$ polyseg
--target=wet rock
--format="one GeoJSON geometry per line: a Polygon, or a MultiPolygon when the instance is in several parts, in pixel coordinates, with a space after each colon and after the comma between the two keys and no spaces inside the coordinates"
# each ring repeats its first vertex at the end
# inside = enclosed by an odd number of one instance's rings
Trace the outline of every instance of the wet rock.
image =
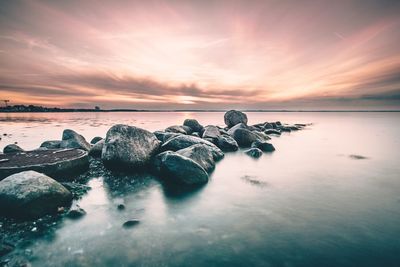
{"type": "Polygon", "coordinates": [[[207,125],[209,126],[204,127],[204,131],[202,135],[202,138],[207,139],[207,138],[214,139],[218,139],[218,138],[221,134],[220,135],[220,131],[218,127],[211,125],[207,125]]]}
{"type": "Polygon", "coordinates": [[[163,144],[161,148],[162,151],[166,151],[168,150],[175,151],[189,147],[193,145],[200,144],[204,144],[210,147],[209,148],[209,149],[213,155],[214,160],[218,161],[219,160],[223,158],[224,156],[223,152],[216,146],[212,143],[203,139],[194,136],[184,135],[179,135],[179,136],[172,138],[163,144]]]}
{"type": "Polygon", "coordinates": [[[255,141],[259,139],[259,136],[253,132],[252,132],[249,130],[241,128],[237,128],[232,134],[232,136],[240,147],[249,147],[255,141]]]}
{"type": "Polygon", "coordinates": [[[174,137],[181,135],[180,133],[176,133],[160,131],[155,131],[154,133],[158,140],[162,141],[160,142],[165,142],[174,137]]]}
{"type": "Polygon", "coordinates": [[[200,137],[200,136],[198,132],[194,132],[193,131],[192,136],[199,137],[200,137]]]}
{"type": "Polygon", "coordinates": [[[251,144],[252,149],[253,148],[257,148],[264,152],[270,152],[275,151],[275,150],[274,146],[270,143],[263,141],[256,141],[251,144]]]}
{"type": "Polygon", "coordinates": [[[278,135],[280,136],[281,134],[282,133],[278,130],[273,129],[269,129],[264,131],[265,134],[278,135]]]}
{"type": "Polygon", "coordinates": [[[60,148],[61,144],[62,141],[58,140],[50,140],[43,142],[40,146],[40,148],[55,149],[56,149],[60,148]]]}
{"type": "Polygon", "coordinates": [[[183,124],[183,125],[191,128],[192,130],[192,132],[201,132],[203,131],[203,127],[197,120],[193,119],[185,119],[185,120],[183,124]]]}
{"type": "Polygon", "coordinates": [[[131,219],[133,220],[129,220],[123,223],[123,228],[131,228],[137,226],[139,223],[140,225],[140,220],[136,219],[131,219]]]}
{"type": "Polygon", "coordinates": [[[160,142],[153,133],[137,127],[119,124],[110,128],[107,134],[102,152],[102,159],[106,167],[110,169],[130,169],[143,167],[149,163],[153,155],[157,154],[160,144],[160,142]]]}
{"type": "Polygon", "coordinates": [[[247,129],[247,125],[246,125],[243,123],[239,123],[235,125],[228,130],[227,133],[232,136],[235,130],[240,129],[247,129]]]}
{"type": "Polygon", "coordinates": [[[208,182],[208,175],[206,171],[198,163],[191,159],[181,155],[175,152],[167,151],[160,154],[156,157],[154,162],[155,168],[171,182],[180,184],[189,185],[203,184],[208,182]]]}
{"type": "Polygon", "coordinates": [[[188,133],[184,127],[179,125],[173,125],[175,126],[170,126],[164,130],[166,131],[164,132],[170,132],[174,133],[185,134],[185,135],[188,134],[188,133]]]}
{"type": "Polygon", "coordinates": [[[90,142],[90,144],[95,144],[102,140],[103,140],[103,138],[98,136],[94,137],[90,142]]]}
{"type": "Polygon", "coordinates": [[[6,146],[5,146],[3,150],[4,155],[5,154],[19,152],[23,152],[24,150],[22,148],[15,144],[10,144],[6,146]]]}
{"type": "Polygon", "coordinates": [[[216,144],[223,152],[236,151],[238,150],[238,145],[236,141],[231,136],[227,135],[222,135],[218,137],[217,144],[216,144]]]}
{"type": "Polygon", "coordinates": [[[94,145],[92,147],[89,152],[89,156],[90,155],[94,157],[101,157],[102,153],[102,150],[104,146],[105,140],[103,139],[101,140],[94,145]]]}
{"type": "Polygon", "coordinates": [[[261,155],[264,153],[259,149],[257,148],[251,148],[247,150],[246,149],[245,153],[250,156],[254,158],[258,158],[262,156],[261,155]]]}
{"type": "Polygon", "coordinates": [[[27,171],[15,174],[14,174],[0,181],[0,213],[6,216],[24,218],[37,218],[49,213],[55,213],[58,207],[68,205],[72,199],[71,193],[62,185],[46,175],[33,171],[27,171]]]}
{"type": "Polygon", "coordinates": [[[274,129],[273,125],[270,123],[266,122],[266,124],[265,122],[262,128],[264,130],[274,129]]]}
{"type": "Polygon", "coordinates": [[[125,209],[125,205],[123,204],[118,204],[117,207],[118,210],[124,210],[125,209]]]}
{"type": "Polygon", "coordinates": [[[66,216],[71,219],[77,219],[83,217],[85,214],[86,216],[86,211],[79,206],[80,205],[76,205],[72,207],[71,207],[66,216]]]}
{"type": "Polygon", "coordinates": [[[201,144],[197,144],[184,149],[178,150],[176,153],[191,159],[200,165],[207,173],[211,173],[215,168],[215,162],[213,158],[213,156],[207,145],[201,144]]]}
{"type": "Polygon", "coordinates": [[[243,124],[247,125],[248,120],[246,114],[242,113],[244,112],[233,110],[229,110],[231,111],[226,112],[224,116],[224,119],[225,123],[228,127],[232,127],[239,123],[243,123],[243,124]]]}
{"type": "Polygon", "coordinates": [[[81,149],[87,151],[89,151],[91,147],[89,143],[87,142],[83,136],[70,129],[63,130],[62,141],[60,145],[60,148],[74,148],[81,149]]]}

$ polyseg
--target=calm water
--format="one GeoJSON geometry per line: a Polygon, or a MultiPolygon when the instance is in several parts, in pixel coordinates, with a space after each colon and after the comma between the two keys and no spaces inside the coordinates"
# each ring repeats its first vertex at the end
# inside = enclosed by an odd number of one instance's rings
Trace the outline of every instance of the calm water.
{"type": "MultiPolygon", "coordinates": [[[[39,266],[400,266],[400,113],[247,113],[251,123],[272,120],[294,123],[314,123],[306,130],[282,135],[272,140],[277,151],[255,160],[239,152],[227,154],[224,160],[218,163],[209,183],[195,192],[179,193],[166,188],[157,180],[150,177],[133,175],[124,180],[120,177],[94,177],[87,183],[93,188],[77,203],[88,212],[81,220],[63,220],[55,230],[54,235],[41,237],[27,248],[32,251],[32,266],[39,266]],[[142,222],[132,229],[125,229],[120,225],[135,217],[142,222]],[[120,212],[116,207],[122,201],[127,208],[120,212]],[[359,160],[349,156],[356,154],[367,158],[359,160]]],[[[63,129],[72,128],[90,139],[96,135],[104,136],[108,128],[115,123],[125,123],[153,130],[162,129],[170,125],[182,123],[185,118],[196,118],[203,124],[223,124],[223,113],[54,113],[39,114],[0,114],[0,134],[6,133],[12,136],[2,136],[0,147],[16,141],[25,149],[37,148],[43,140],[60,139],[63,129]]]]}

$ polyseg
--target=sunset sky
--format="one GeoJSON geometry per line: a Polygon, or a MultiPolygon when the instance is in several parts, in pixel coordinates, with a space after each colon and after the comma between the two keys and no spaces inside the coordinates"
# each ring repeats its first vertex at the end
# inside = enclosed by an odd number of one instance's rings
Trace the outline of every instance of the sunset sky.
{"type": "Polygon", "coordinates": [[[91,108],[97,105],[105,108],[174,109],[226,109],[231,108],[254,109],[400,109],[400,1],[376,0],[315,0],[181,1],[50,1],[14,1],[0,0],[0,99],[10,99],[12,104],[35,104],[49,106],[91,108]]]}

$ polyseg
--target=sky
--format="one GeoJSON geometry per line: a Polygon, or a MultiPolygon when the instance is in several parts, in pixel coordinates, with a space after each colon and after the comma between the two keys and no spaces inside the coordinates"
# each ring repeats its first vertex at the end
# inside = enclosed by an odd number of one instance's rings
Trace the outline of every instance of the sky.
{"type": "Polygon", "coordinates": [[[116,108],[151,109],[287,109],[293,110],[338,109],[400,109],[400,0],[252,0],[242,1],[180,0],[118,1],[72,0],[66,1],[0,0],[0,99],[9,99],[11,104],[30,104],[61,107],[92,108],[97,105],[104,109],[116,108]]]}

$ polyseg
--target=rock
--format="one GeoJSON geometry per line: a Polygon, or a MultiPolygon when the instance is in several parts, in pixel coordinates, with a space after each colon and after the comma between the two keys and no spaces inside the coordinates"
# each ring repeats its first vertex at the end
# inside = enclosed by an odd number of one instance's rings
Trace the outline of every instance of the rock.
{"type": "Polygon", "coordinates": [[[215,168],[215,162],[213,158],[213,156],[207,145],[201,144],[197,144],[177,151],[176,153],[191,159],[200,165],[207,173],[211,173],[215,168]]]}
{"type": "Polygon", "coordinates": [[[43,173],[55,179],[66,178],[70,179],[75,175],[87,170],[89,166],[88,153],[85,151],[77,149],[44,149],[42,150],[27,151],[22,153],[16,153],[0,155],[0,180],[10,175],[21,172],[31,170],[43,173]]]}
{"type": "Polygon", "coordinates": [[[221,135],[218,127],[211,125],[207,125],[209,126],[204,127],[204,131],[202,135],[202,138],[206,139],[208,138],[212,139],[216,139],[221,135]]]}
{"type": "Polygon", "coordinates": [[[112,169],[126,169],[139,168],[143,167],[149,163],[153,155],[157,154],[160,144],[160,142],[153,133],[137,127],[119,124],[110,128],[107,134],[102,152],[102,159],[106,167],[112,169]]]}
{"type": "Polygon", "coordinates": [[[259,139],[259,136],[249,130],[241,128],[238,128],[233,132],[232,136],[240,147],[249,147],[255,141],[259,139]]]}
{"type": "Polygon", "coordinates": [[[86,215],[86,211],[79,206],[80,205],[76,205],[72,207],[71,207],[66,216],[71,219],[76,219],[80,218],[85,215],[86,215]]]}
{"type": "Polygon", "coordinates": [[[137,219],[131,219],[133,220],[129,220],[123,223],[125,224],[121,225],[125,228],[131,228],[138,225],[141,222],[137,219]]]}
{"type": "Polygon", "coordinates": [[[246,149],[245,153],[250,156],[254,158],[258,158],[261,157],[262,153],[263,153],[260,149],[256,148],[251,148],[247,150],[246,149]]]}
{"type": "Polygon", "coordinates": [[[156,135],[157,139],[161,141],[161,142],[165,142],[172,138],[183,134],[177,133],[167,132],[159,131],[155,131],[154,134],[156,135]]]}
{"type": "Polygon", "coordinates": [[[55,149],[56,149],[60,148],[61,144],[62,141],[58,140],[50,140],[43,142],[40,146],[40,148],[55,149]]]}
{"type": "Polygon", "coordinates": [[[200,137],[200,136],[198,132],[194,132],[193,131],[192,136],[199,137],[200,137]]]}
{"type": "Polygon", "coordinates": [[[203,184],[208,182],[208,175],[206,171],[198,163],[191,159],[181,155],[175,152],[167,151],[157,155],[154,163],[157,170],[163,175],[165,175],[168,180],[175,183],[189,185],[203,184]]]}
{"type": "Polygon", "coordinates": [[[4,155],[5,154],[19,152],[23,152],[24,150],[22,148],[15,144],[10,144],[6,146],[5,146],[3,150],[4,155]]]}
{"type": "Polygon", "coordinates": [[[90,142],[90,144],[95,144],[100,141],[104,139],[103,138],[98,136],[94,137],[90,142]]]}
{"type": "Polygon", "coordinates": [[[182,126],[181,126],[186,132],[189,136],[192,132],[193,134],[193,130],[189,127],[184,125],[182,126]]]}
{"type": "Polygon", "coordinates": [[[83,136],[70,129],[63,130],[62,141],[60,145],[60,148],[76,148],[81,149],[87,151],[89,151],[91,147],[89,143],[87,142],[83,136]]]}
{"type": "Polygon", "coordinates": [[[101,140],[91,147],[90,152],[89,150],[89,155],[93,156],[94,157],[101,157],[102,153],[102,150],[104,146],[105,140],[103,139],[101,140]]]}
{"type": "Polygon", "coordinates": [[[193,145],[198,144],[204,144],[208,146],[210,150],[213,155],[214,160],[217,161],[223,158],[224,156],[223,152],[216,146],[212,143],[203,139],[194,136],[184,135],[180,135],[170,139],[162,145],[161,150],[163,151],[172,150],[170,151],[175,151],[186,148],[193,145]]]}
{"type": "Polygon", "coordinates": [[[267,129],[269,130],[265,130],[264,133],[266,134],[279,135],[280,137],[281,133],[281,132],[277,130],[273,129],[267,129]]]}
{"type": "Polygon", "coordinates": [[[125,209],[125,205],[123,204],[118,204],[117,207],[118,210],[124,210],[125,209]]]}
{"type": "Polygon", "coordinates": [[[46,175],[33,171],[27,171],[15,174],[14,174],[0,181],[0,213],[8,216],[22,218],[36,218],[49,213],[55,213],[58,207],[68,205],[72,199],[71,193],[62,185],[46,175]]]}
{"type": "Polygon", "coordinates": [[[261,140],[266,141],[271,139],[268,135],[263,132],[256,130],[252,131],[252,133],[256,135],[260,141],[261,140]]]}
{"type": "Polygon", "coordinates": [[[184,135],[188,134],[186,130],[183,126],[177,125],[173,125],[175,126],[170,126],[164,130],[166,131],[164,132],[170,132],[175,133],[186,134],[184,135]]]}
{"type": "Polygon", "coordinates": [[[239,123],[229,129],[227,132],[228,134],[232,136],[234,131],[237,129],[247,129],[247,126],[246,125],[242,123],[239,123]]]}
{"type": "Polygon", "coordinates": [[[192,132],[199,132],[199,133],[203,131],[203,127],[197,120],[193,119],[185,119],[184,123],[183,124],[183,125],[191,128],[192,130],[192,132]]]}
{"type": "Polygon", "coordinates": [[[253,148],[257,148],[264,152],[270,152],[275,151],[275,149],[273,145],[267,142],[263,141],[256,141],[252,143],[251,147],[253,148]]]}
{"type": "Polygon", "coordinates": [[[283,127],[278,127],[278,129],[282,132],[291,132],[292,130],[290,128],[282,126],[283,127]]]}
{"type": "Polygon", "coordinates": [[[267,122],[263,125],[262,129],[264,130],[273,129],[274,128],[273,125],[267,122]]]}
{"type": "Polygon", "coordinates": [[[243,123],[243,124],[247,125],[248,120],[246,114],[242,113],[244,112],[233,110],[229,110],[231,111],[226,112],[224,116],[224,119],[225,123],[228,127],[232,127],[239,123],[243,123]]]}
{"type": "Polygon", "coordinates": [[[217,144],[216,144],[223,152],[236,151],[238,150],[238,145],[236,141],[231,136],[227,135],[223,135],[218,137],[217,144]]]}

